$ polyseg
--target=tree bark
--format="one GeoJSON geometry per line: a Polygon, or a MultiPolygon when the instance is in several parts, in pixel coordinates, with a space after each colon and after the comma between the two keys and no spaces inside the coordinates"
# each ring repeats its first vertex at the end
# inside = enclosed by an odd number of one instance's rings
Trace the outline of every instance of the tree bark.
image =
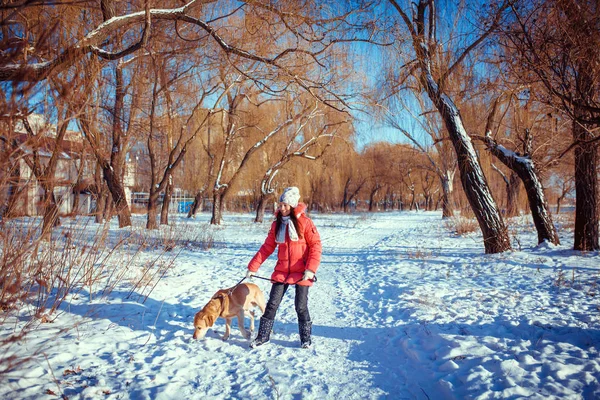
{"type": "Polygon", "coordinates": [[[53,185],[42,185],[44,188],[44,194],[43,198],[44,210],[42,230],[42,237],[46,237],[51,234],[53,228],[61,225],[59,215],[59,211],[55,196],[53,192],[53,185]]]}
{"type": "Polygon", "coordinates": [[[213,197],[213,204],[212,215],[211,219],[210,224],[216,225],[220,225],[222,221],[222,212],[223,200],[226,194],[226,190],[223,189],[219,190],[215,190],[213,197]]]}
{"type": "Polygon", "coordinates": [[[174,187],[173,182],[172,175],[169,173],[167,186],[165,188],[165,192],[164,199],[162,204],[160,224],[163,225],[168,225],[169,208],[172,196],[173,188],[174,187]]]}
{"type": "Polygon", "coordinates": [[[269,204],[272,204],[273,194],[261,194],[257,207],[256,212],[256,217],[254,222],[261,223],[264,221],[264,216],[266,208],[269,204]]]}
{"type": "Polygon", "coordinates": [[[3,188],[5,198],[2,204],[2,209],[0,213],[0,220],[6,217],[11,217],[14,213],[20,196],[26,187],[27,186],[20,182],[20,177],[21,173],[18,159],[10,169],[10,175],[7,183],[6,184],[6,188],[3,188]]]}
{"type": "MultiPolygon", "coordinates": [[[[593,251],[600,250],[599,231],[599,221],[600,217],[598,208],[597,165],[597,145],[577,145],[574,152],[575,166],[575,183],[576,203],[575,218],[574,249],[582,251],[593,251]]],[[[573,126],[573,137],[575,141],[584,141],[593,138],[590,133],[579,121],[574,121],[573,126]]]]}
{"type": "Polygon", "coordinates": [[[105,167],[103,165],[103,175],[113,200],[117,215],[118,215],[119,227],[120,228],[131,226],[131,215],[124,188],[120,181],[119,177],[113,172],[113,168],[109,165],[105,167]]]}
{"type": "Polygon", "coordinates": [[[454,214],[453,206],[451,201],[453,189],[453,184],[454,172],[446,171],[445,175],[440,176],[441,185],[442,189],[442,218],[444,219],[452,217],[454,214]]]}
{"type": "Polygon", "coordinates": [[[521,181],[517,173],[511,172],[507,186],[507,202],[506,217],[513,217],[519,214],[518,197],[520,186],[521,181]]]}
{"type": "Polygon", "coordinates": [[[200,211],[203,203],[204,190],[199,190],[196,194],[193,202],[187,215],[187,218],[195,218],[198,212],[199,209],[200,211]]]}
{"type": "Polygon", "coordinates": [[[155,192],[149,194],[147,209],[147,220],[146,229],[151,230],[158,229],[158,225],[157,221],[158,215],[158,209],[157,205],[159,192],[155,192]]]}
{"type": "Polygon", "coordinates": [[[377,193],[381,187],[379,184],[376,184],[374,188],[372,189],[370,193],[369,208],[369,212],[373,212],[373,206],[375,197],[377,193]]]}

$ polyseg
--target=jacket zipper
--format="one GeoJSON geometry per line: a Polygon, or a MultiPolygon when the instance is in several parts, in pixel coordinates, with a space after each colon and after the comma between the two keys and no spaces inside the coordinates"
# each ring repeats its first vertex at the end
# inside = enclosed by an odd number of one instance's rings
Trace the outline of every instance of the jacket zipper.
{"type": "Polygon", "coordinates": [[[287,235],[288,233],[287,241],[288,259],[288,279],[291,274],[291,252],[290,247],[291,241],[289,238],[289,228],[288,226],[288,230],[287,235]]]}

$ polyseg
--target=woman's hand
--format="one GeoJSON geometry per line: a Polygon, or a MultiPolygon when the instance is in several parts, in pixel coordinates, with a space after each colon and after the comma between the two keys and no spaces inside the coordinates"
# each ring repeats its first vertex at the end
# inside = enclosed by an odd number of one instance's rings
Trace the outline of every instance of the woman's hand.
{"type": "Polygon", "coordinates": [[[248,270],[246,274],[246,279],[250,279],[257,273],[249,270],[248,270]]]}
{"type": "Polygon", "coordinates": [[[309,270],[305,270],[304,273],[302,281],[303,280],[313,280],[314,276],[315,278],[315,273],[309,270]]]}

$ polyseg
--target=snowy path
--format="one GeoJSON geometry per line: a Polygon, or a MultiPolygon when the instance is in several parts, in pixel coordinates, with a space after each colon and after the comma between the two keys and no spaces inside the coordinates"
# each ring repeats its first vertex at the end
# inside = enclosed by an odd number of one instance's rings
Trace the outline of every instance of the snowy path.
{"type": "MultiPolygon", "coordinates": [[[[313,322],[313,349],[300,350],[292,287],[286,295],[277,316],[271,343],[251,350],[235,326],[229,341],[221,342],[225,322],[221,318],[203,342],[191,339],[193,316],[217,290],[233,285],[244,276],[246,264],[263,241],[269,226],[253,224],[251,215],[230,215],[222,227],[212,228],[218,245],[207,251],[183,250],[172,269],[144,304],[127,297],[131,288],[124,284],[108,297],[91,303],[83,293],[73,299],[55,324],[44,324],[23,347],[29,351],[42,348],[48,361],[43,357],[0,389],[0,398],[36,399],[48,389],[72,398],[143,399],[359,399],[565,398],[586,399],[600,396],[599,323],[596,281],[600,276],[600,257],[595,253],[579,256],[565,247],[541,247],[497,255],[484,255],[480,237],[453,238],[440,222],[440,213],[388,213],[369,216],[321,215],[313,216],[323,241],[324,252],[317,282],[308,295],[313,322]],[[77,328],[61,334],[60,327],[72,325],[73,315],[81,321],[77,328]],[[58,379],[47,378],[51,370],[58,379]]],[[[275,261],[273,255],[258,273],[268,277],[275,261]]],[[[268,297],[269,282],[255,280],[268,297]]],[[[531,232],[519,240],[524,243],[536,240],[531,232]]],[[[204,220],[179,224],[206,224],[204,220]]]]}

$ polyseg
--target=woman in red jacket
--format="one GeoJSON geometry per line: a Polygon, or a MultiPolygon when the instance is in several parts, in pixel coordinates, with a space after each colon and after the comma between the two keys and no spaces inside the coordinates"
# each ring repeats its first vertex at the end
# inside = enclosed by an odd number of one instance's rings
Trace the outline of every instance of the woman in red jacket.
{"type": "Polygon", "coordinates": [[[287,187],[280,197],[275,219],[264,243],[248,265],[247,278],[251,278],[258,270],[261,265],[274,251],[278,246],[278,257],[274,272],[271,276],[272,286],[269,299],[264,313],[261,318],[257,337],[251,342],[250,347],[259,346],[269,341],[276,313],[283,296],[290,285],[295,285],[295,307],[298,317],[299,331],[302,348],[308,348],[311,344],[311,331],[312,323],[308,309],[308,290],[312,284],[320,262],[322,248],[319,234],[311,219],[305,215],[306,205],[299,202],[300,195],[298,187],[287,187]]]}

